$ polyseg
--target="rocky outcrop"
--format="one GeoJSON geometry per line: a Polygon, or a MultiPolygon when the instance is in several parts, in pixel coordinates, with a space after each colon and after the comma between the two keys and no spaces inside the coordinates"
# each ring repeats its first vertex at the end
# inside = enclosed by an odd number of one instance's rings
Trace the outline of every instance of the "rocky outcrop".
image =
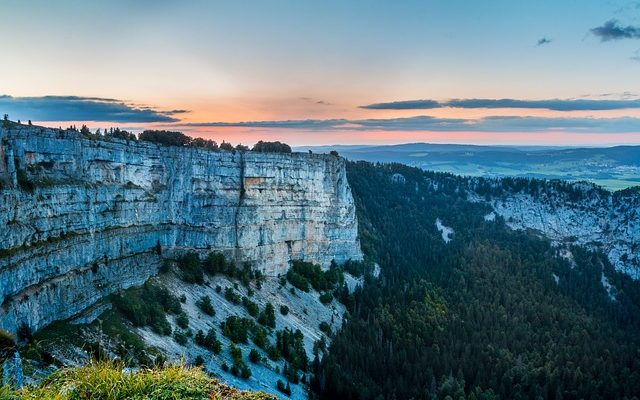
{"type": "MultiPolygon", "coordinates": [[[[496,214],[504,218],[507,225],[514,229],[534,229],[559,244],[565,245],[572,244],[581,245],[604,252],[615,269],[628,275],[635,279],[640,279],[640,191],[634,189],[623,192],[612,193],[597,189],[592,185],[581,183],[569,184],[573,191],[573,197],[562,191],[553,190],[535,195],[505,192],[503,196],[488,200],[481,196],[473,195],[472,199],[476,201],[488,202],[493,208],[496,214]]],[[[495,215],[489,214],[484,219],[491,220],[495,215]]]]}
{"type": "Polygon", "coordinates": [[[10,130],[0,129],[0,240],[0,328],[15,332],[21,324],[37,329],[55,320],[70,317],[117,289],[140,284],[156,273],[160,258],[157,253],[188,249],[205,251],[220,250],[240,263],[247,262],[268,275],[284,273],[291,259],[302,259],[326,266],[334,259],[338,262],[361,258],[354,204],[346,176],[344,160],[328,155],[235,152],[164,146],[143,142],[87,139],[76,132],[18,125],[10,130]]]}

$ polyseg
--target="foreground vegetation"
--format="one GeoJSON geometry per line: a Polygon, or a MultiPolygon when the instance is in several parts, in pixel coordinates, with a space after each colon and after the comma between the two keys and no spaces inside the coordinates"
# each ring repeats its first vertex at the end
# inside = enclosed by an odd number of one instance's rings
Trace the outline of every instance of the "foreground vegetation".
{"type": "Polygon", "coordinates": [[[15,391],[5,387],[0,387],[0,400],[71,400],[90,399],[113,400],[165,400],[192,399],[213,400],[262,400],[272,399],[276,397],[260,392],[242,392],[222,384],[208,376],[200,368],[187,368],[180,366],[172,366],[154,369],[145,369],[134,372],[123,370],[122,365],[110,363],[95,363],[79,368],[63,369],[49,376],[38,386],[15,391]]]}

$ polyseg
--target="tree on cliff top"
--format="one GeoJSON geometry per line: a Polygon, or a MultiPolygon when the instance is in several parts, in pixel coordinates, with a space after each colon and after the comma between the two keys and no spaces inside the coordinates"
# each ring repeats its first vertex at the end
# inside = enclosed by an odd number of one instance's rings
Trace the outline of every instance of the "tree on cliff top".
{"type": "Polygon", "coordinates": [[[139,139],[145,141],[166,145],[175,146],[185,146],[191,144],[191,138],[183,133],[177,131],[155,130],[145,130],[140,134],[139,139]]]}
{"type": "Polygon", "coordinates": [[[252,151],[257,152],[272,152],[287,153],[291,153],[291,147],[284,143],[278,141],[272,142],[260,141],[253,146],[252,151]]]}

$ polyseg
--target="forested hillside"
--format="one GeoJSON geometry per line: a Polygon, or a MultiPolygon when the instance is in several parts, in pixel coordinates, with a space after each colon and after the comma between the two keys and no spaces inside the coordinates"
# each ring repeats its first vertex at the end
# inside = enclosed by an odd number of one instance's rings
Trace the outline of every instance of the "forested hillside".
{"type": "Polygon", "coordinates": [[[379,399],[482,398],[632,398],[640,395],[640,285],[625,275],[615,272],[605,256],[576,247],[568,248],[573,258],[559,257],[560,250],[534,232],[511,231],[500,217],[486,222],[484,216],[491,210],[485,204],[467,202],[468,180],[448,174],[432,173],[400,165],[380,166],[360,162],[348,164],[348,174],[359,213],[360,235],[365,256],[380,263],[381,274],[378,280],[368,275],[363,289],[357,291],[349,308],[348,322],[333,340],[328,354],[318,366],[313,388],[324,398],[379,399]],[[438,219],[453,230],[448,244],[435,224],[438,219]],[[610,297],[603,282],[605,278],[617,288],[615,298],[610,297]]]}

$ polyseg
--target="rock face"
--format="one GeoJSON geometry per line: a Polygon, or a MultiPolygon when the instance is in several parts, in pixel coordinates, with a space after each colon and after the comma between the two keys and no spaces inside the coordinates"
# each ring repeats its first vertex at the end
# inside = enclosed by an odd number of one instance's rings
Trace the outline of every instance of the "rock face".
{"type": "Polygon", "coordinates": [[[23,324],[32,329],[37,329],[53,321],[74,315],[117,289],[140,284],[156,273],[160,260],[158,253],[189,249],[204,251],[219,250],[239,263],[246,262],[270,276],[286,272],[290,259],[302,259],[326,266],[333,260],[361,259],[354,205],[343,159],[324,155],[213,151],[113,139],[109,141],[84,138],[78,133],[37,127],[19,126],[8,130],[0,128],[0,297],[0,328],[14,332],[23,324]]]}
{"type": "MultiPolygon", "coordinates": [[[[493,207],[495,213],[484,217],[488,220],[495,218],[495,214],[502,216],[512,229],[531,229],[539,231],[552,240],[563,245],[576,244],[603,251],[615,269],[628,275],[635,279],[640,279],[640,191],[636,190],[612,193],[595,189],[592,185],[576,183],[569,186],[580,196],[570,196],[563,192],[551,191],[534,197],[529,194],[505,192],[503,196],[491,199],[488,203],[493,207]]],[[[476,201],[488,201],[481,196],[473,195],[476,201]]]]}

